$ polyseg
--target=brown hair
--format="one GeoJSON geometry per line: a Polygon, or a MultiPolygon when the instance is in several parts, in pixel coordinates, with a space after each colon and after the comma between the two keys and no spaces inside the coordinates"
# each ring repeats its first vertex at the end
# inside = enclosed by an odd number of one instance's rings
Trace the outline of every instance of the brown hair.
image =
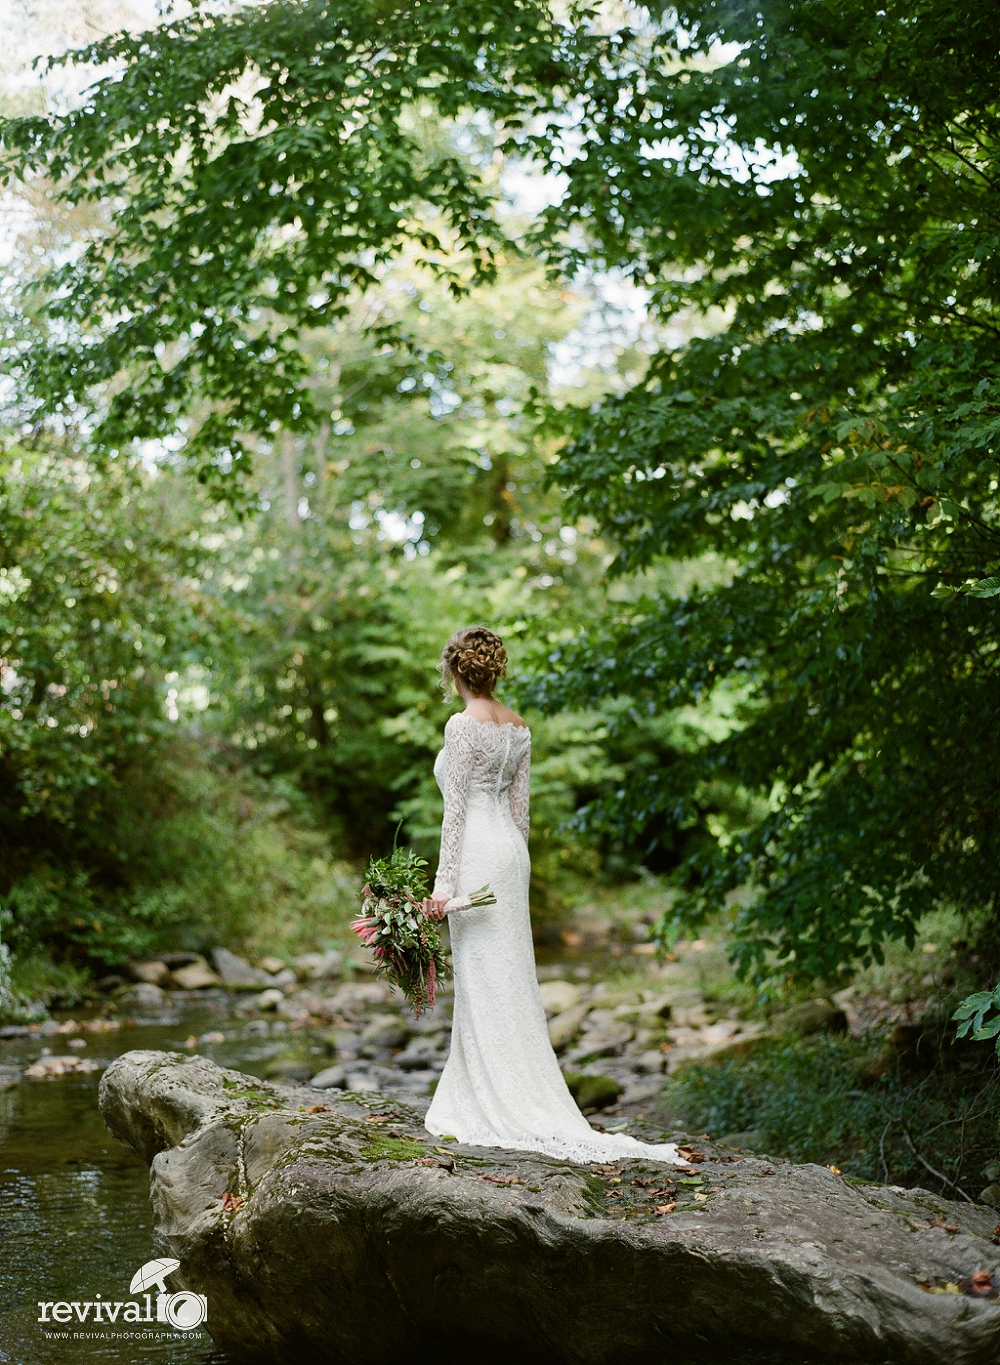
{"type": "Polygon", "coordinates": [[[441,685],[446,698],[450,697],[452,680],[460,681],[473,695],[491,695],[499,680],[505,676],[508,659],[501,637],[486,627],[477,625],[460,629],[446,642],[441,657],[441,685]]]}

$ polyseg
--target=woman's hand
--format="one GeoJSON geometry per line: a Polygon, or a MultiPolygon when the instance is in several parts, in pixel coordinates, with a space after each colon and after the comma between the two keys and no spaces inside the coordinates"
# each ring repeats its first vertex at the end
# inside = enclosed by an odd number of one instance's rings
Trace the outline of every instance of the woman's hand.
{"type": "Polygon", "coordinates": [[[434,921],[441,921],[445,916],[445,907],[448,903],[449,897],[442,895],[435,895],[423,900],[423,910],[427,919],[434,921]]]}

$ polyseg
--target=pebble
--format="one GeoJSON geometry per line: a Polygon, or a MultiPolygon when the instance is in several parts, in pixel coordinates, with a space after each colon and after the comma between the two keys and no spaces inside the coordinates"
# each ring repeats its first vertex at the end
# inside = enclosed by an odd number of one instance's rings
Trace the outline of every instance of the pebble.
{"type": "Polygon", "coordinates": [[[89,1058],[68,1055],[66,1056],[51,1056],[43,1057],[33,1064],[27,1067],[23,1073],[26,1078],[52,1078],[68,1074],[93,1072],[100,1069],[100,1063],[89,1058]]]}

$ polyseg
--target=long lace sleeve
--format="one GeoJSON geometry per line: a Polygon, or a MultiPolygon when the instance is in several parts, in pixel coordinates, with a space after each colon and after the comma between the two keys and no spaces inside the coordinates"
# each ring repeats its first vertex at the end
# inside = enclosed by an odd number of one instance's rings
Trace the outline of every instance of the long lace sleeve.
{"type": "Polygon", "coordinates": [[[511,813],[515,824],[527,845],[529,833],[530,748],[525,753],[515,773],[509,792],[511,813]]]}
{"type": "Polygon", "coordinates": [[[469,780],[473,764],[473,737],[458,716],[452,716],[445,728],[444,765],[444,804],[439,861],[433,891],[434,895],[454,896],[464,834],[469,780]]]}

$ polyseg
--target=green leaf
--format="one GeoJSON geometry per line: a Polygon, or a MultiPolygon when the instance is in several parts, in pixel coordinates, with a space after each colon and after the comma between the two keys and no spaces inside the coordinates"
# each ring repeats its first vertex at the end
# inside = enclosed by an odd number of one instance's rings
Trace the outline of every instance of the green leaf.
{"type": "Polygon", "coordinates": [[[968,596],[979,598],[991,598],[1000,595],[1000,576],[991,576],[965,586],[961,590],[968,596]]]}

